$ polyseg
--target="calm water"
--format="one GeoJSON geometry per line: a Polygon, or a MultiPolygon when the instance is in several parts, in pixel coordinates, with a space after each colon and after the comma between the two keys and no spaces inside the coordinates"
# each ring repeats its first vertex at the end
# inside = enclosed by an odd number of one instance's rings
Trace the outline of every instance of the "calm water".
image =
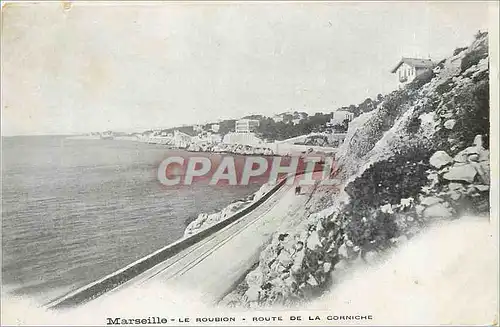
{"type": "Polygon", "coordinates": [[[124,141],[88,140],[71,140],[60,137],[3,137],[2,182],[2,242],[3,256],[2,273],[3,285],[19,294],[27,294],[44,298],[58,295],[74,287],[82,286],[116,270],[182,237],[187,219],[194,217],[200,212],[210,212],[221,208],[256,191],[260,185],[240,187],[196,185],[164,189],[156,180],[156,167],[172,151],[161,146],[124,141]]]}

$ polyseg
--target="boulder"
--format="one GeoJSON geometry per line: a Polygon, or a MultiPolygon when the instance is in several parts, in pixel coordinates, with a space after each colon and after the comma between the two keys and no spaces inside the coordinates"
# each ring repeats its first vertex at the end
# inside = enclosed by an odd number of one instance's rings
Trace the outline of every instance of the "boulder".
{"type": "Polygon", "coordinates": [[[319,284],[315,277],[311,274],[310,273],[307,280],[307,284],[310,284],[308,285],[315,287],[313,286],[318,286],[319,284]]]}
{"type": "Polygon", "coordinates": [[[301,241],[298,241],[295,245],[295,247],[294,245],[296,251],[301,251],[303,249],[304,245],[305,244],[301,241]]]}
{"type": "Polygon", "coordinates": [[[291,268],[292,273],[294,273],[296,274],[300,272],[302,268],[302,264],[305,256],[305,251],[303,250],[298,252],[297,252],[294,258],[294,260],[293,264],[291,268]]]}
{"type": "Polygon", "coordinates": [[[257,287],[250,287],[245,293],[246,296],[248,301],[251,302],[255,302],[259,300],[260,293],[260,289],[257,287]]]}
{"type": "Polygon", "coordinates": [[[383,213],[387,213],[391,214],[395,213],[393,212],[391,204],[386,204],[382,206],[381,205],[380,209],[383,213]]]}
{"type": "Polygon", "coordinates": [[[295,284],[296,286],[296,281],[294,277],[290,276],[289,276],[283,280],[284,284],[284,285],[290,289],[294,288],[295,284]]]}
{"type": "Polygon", "coordinates": [[[293,262],[291,255],[286,251],[282,250],[279,255],[277,259],[280,263],[281,265],[285,267],[289,267],[293,262]]]}
{"type": "Polygon", "coordinates": [[[276,288],[283,288],[285,285],[284,280],[282,278],[278,277],[275,278],[268,282],[276,288]]]}
{"type": "Polygon", "coordinates": [[[344,244],[343,244],[339,247],[338,252],[338,254],[345,258],[348,258],[348,254],[346,245],[344,244]]]}
{"type": "Polygon", "coordinates": [[[483,143],[482,136],[480,135],[476,135],[473,142],[474,145],[479,148],[483,148],[483,143]]]}
{"type": "Polygon", "coordinates": [[[462,189],[464,188],[462,184],[460,183],[453,183],[453,182],[449,184],[449,189],[452,190],[457,190],[462,189]]]}
{"type": "Polygon", "coordinates": [[[479,161],[479,155],[477,154],[470,154],[467,159],[468,159],[469,162],[475,162],[479,161]]]}
{"type": "Polygon", "coordinates": [[[414,200],[411,196],[410,198],[402,199],[400,201],[400,206],[403,208],[410,207],[413,203],[414,200]]]}
{"type": "Polygon", "coordinates": [[[247,275],[245,278],[245,280],[249,286],[250,287],[254,287],[252,286],[259,287],[262,285],[262,284],[264,280],[264,277],[262,273],[259,269],[256,269],[247,274],[247,275]]]}
{"type": "Polygon", "coordinates": [[[329,262],[325,262],[323,265],[323,270],[326,274],[327,273],[331,270],[332,266],[333,265],[329,262]]]}
{"type": "Polygon", "coordinates": [[[480,151],[479,156],[479,161],[484,161],[489,162],[489,151],[487,150],[482,150],[484,151],[480,151]]]}
{"type": "Polygon", "coordinates": [[[452,130],[456,123],[456,120],[452,119],[447,120],[444,124],[444,128],[452,130]]]}
{"type": "Polygon", "coordinates": [[[431,206],[435,204],[439,203],[443,201],[442,199],[438,197],[430,196],[431,197],[426,197],[421,199],[421,204],[427,206],[431,206]]]}
{"type": "Polygon", "coordinates": [[[485,161],[478,163],[472,163],[472,164],[476,170],[479,175],[481,179],[484,184],[490,184],[490,171],[489,162],[485,161]]]}
{"type": "Polygon", "coordinates": [[[455,200],[456,201],[460,199],[462,195],[460,192],[455,191],[452,191],[448,192],[448,193],[451,199],[455,200]]]}
{"type": "Polygon", "coordinates": [[[323,230],[324,228],[323,229],[323,224],[321,220],[319,221],[318,222],[316,228],[317,231],[319,232],[323,230]]]}
{"type": "Polygon", "coordinates": [[[423,211],[423,215],[428,218],[447,218],[452,217],[453,213],[451,208],[444,203],[438,203],[428,207],[423,211]]]}
{"type": "Polygon", "coordinates": [[[444,151],[436,151],[431,157],[429,161],[431,165],[437,168],[440,168],[452,162],[454,160],[444,151]]]}
{"type": "Polygon", "coordinates": [[[474,187],[478,189],[480,191],[485,192],[483,191],[488,191],[489,189],[489,185],[485,185],[477,184],[479,185],[474,185],[474,187]]]}
{"type": "Polygon", "coordinates": [[[482,152],[483,152],[482,148],[475,146],[471,146],[473,147],[469,147],[461,151],[455,155],[454,159],[452,159],[456,162],[458,162],[463,163],[468,162],[468,158],[469,156],[474,154],[478,155],[482,152]]]}
{"type": "Polygon", "coordinates": [[[451,167],[449,171],[443,175],[444,178],[451,181],[455,181],[460,180],[465,181],[470,183],[473,182],[475,176],[476,176],[477,172],[476,168],[472,165],[468,164],[459,166],[455,165],[451,167]]]}
{"type": "Polygon", "coordinates": [[[322,245],[319,238],[317,231],[313,231],[309,236],[307,240],[307,247],[311,250],[316,250],[316,249],[321,247],[322,245]]]}

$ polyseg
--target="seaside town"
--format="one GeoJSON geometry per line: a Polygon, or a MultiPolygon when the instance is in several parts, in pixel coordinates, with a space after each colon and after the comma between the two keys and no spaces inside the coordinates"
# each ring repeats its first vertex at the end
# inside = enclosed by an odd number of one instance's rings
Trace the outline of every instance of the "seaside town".
{"type": "MultiPolygon", "coordinates": [[[[292,111],[286,112],[269,117],[254,115],[238,119],[222,120],[201,125],[185,125],[175,128],[156,129],[133,133],[114,132],[114,131],[95,132],[80,136],[71,136],[70,139],[96,139],[134,141],[147,143],[164,145],[169,148],[180,149],[196,152],[206,152],[229,153],[248,155],[274,155],[287,156],[299,153],[320,153],[331,154],[341,145],[345,138],[347,130],[351,121],[362,113],[374,109],[382,100],[380,93],[375,100],[368,98],[362,103],[357,106],[341,108],[328,114],[318,113],[309,116],[306,112],[292,111]]],[[[423,67],[415,58],[412,65],[404,69],[405,83],[408,83],[425,71],[418,68],[423,67]]],[[[409,59],[403,58],[397,69],[398,76],[402,74],[400,67],[409,59]]]]}

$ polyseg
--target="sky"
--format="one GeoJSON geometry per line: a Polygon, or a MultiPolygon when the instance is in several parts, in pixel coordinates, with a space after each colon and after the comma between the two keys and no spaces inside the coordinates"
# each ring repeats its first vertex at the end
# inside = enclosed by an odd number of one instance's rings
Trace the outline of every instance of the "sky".
{"type": "Polygon", "coordinates": [[[272,115],[286,111],[330,112],[342,106],[361,103],[366,98],[390,92],[396,88],[396,77],[389,72],[402,57],[420,57],[438,60],[450,55],[455,48],[470,44],[476,31],[488,29],[488,2],[392,2],[318,2],[314,3],[284,2],[193,2],[189,3],[77,2],[64,6],[62,2],[42,3],[10,3],[2,7],[2,135],[67,134],[109,130],[132,131],[208,122],[254,114],[272,115]]]}

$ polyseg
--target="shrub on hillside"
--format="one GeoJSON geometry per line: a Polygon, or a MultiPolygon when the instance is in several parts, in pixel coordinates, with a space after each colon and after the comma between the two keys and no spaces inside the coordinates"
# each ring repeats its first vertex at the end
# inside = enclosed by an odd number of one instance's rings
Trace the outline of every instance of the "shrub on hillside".
{"type": "Polygon", "coordinates": [[[461,72],[465,71],[469,68],[473,66],[478,64],[481,60],[488,57],[488,48],[486,47],[480,47],[477,49],[469,52],[462,58],[461,65],[461,72]]]}
{"type": "Polygon", "coordinates": [[[472,143],[476,135],[483,135],[484,145],[485,149],[489,149],[489,91],[489,82],[487,78],[478,84],[473,86],[471,92],[462,92],[456,95],[455,102],[457,107],[456,122],[450,137],[457,140],[458,147],[461,148],[472,143]]]}
{"type": "Polygon", "coordinates": [[[448,80],[444,82],[436,87],[436,92],[441,95],[450,91],[451,91],[454,85],[453,81],[450,79],[448,79],[448,80]]]}
{"type": "Polygon", "coordinates": [[[364,171],[362,175],[353,182],[347,185],[345,189],[349,196],[355,201],[360,201],[359,206],[375,207],[389,203],[397,203],[403,198],[416,196],[420,188],[427,183],[425,172],[430,166],[420,161],[424,158],[427,158],[429,154],[425,150],[413,148],[403,153],[397,155],[386,160],[374,163],[371,167],[364,171]],[[419,163],[414,161],[419,159],[419,163]]]}
{"type": "Polygon", "coordinates": [[[346,186],[345,190],[350,197],[351,201],[342,211],[342,218],[346,223],[345,228],[349,238],[356,244],[361,246],[371,242],[383,244],[393,237],[398,236],[398,229],[395,216],[379,211],[380,206],[388,204],[399,204],[402,198],[416,198],[422,186],[426,185],[428,181],[426,172],[430,167],[424,159],[429,157],[428,151],[424,149],[412,148],[389,159],[374,163],[371,167],[364,171],[362,175],[346,186]]]}

